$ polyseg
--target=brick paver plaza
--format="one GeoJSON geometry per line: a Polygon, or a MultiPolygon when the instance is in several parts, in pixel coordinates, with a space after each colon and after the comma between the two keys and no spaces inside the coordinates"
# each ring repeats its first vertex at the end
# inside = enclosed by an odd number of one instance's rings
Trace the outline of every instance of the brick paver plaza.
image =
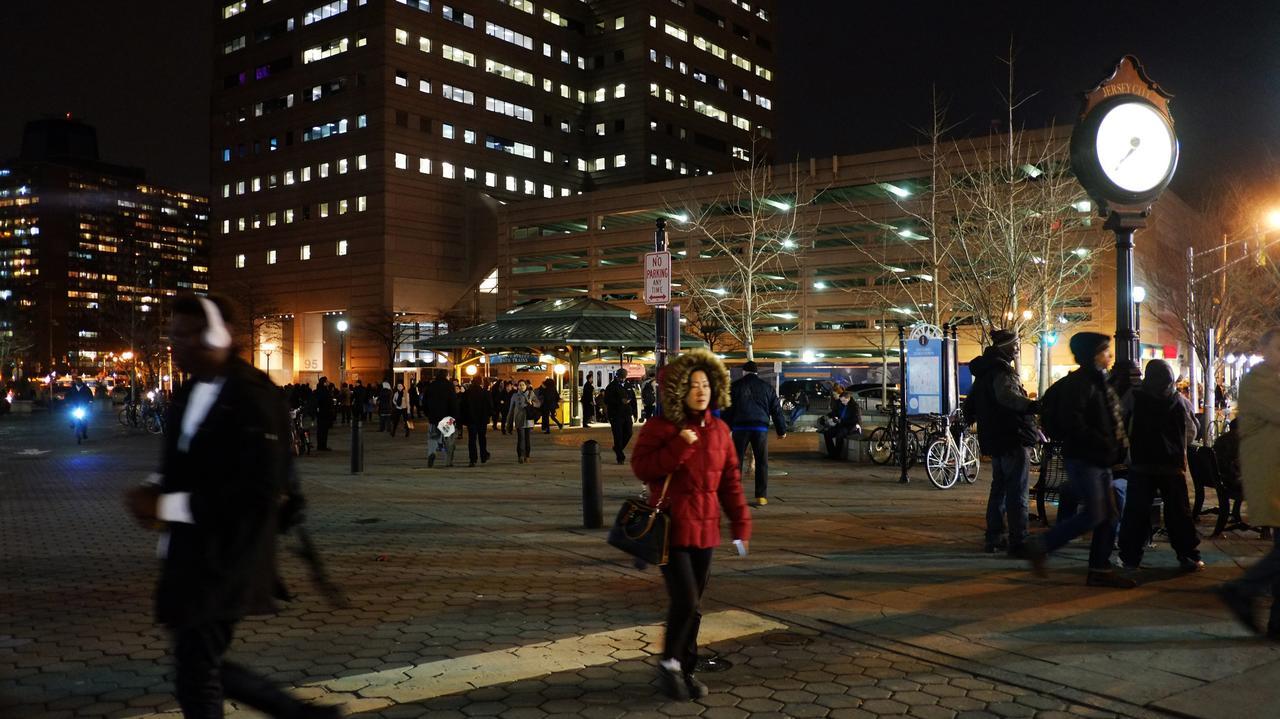
{"type": "MultiPolygon", "coordinates": [[[[299,460],[310,508],[308,526],[351,603],[334,609],[309,585],[302,562],[286,552],[282,561],[288,583],[300,596],[276,616],[242,622],[231,654],[317,701],[342,704],[357,717],[708,717],[1022,717],[1117,716],[1265,717],[1280,713],[1280,646],[1246,636],[1207,592],[1265,549],[1255,533],[1205,541],[1206,573],[1180,576],[1167,545],[1156,545],[1141,588],[1128,592],[1084,587],[1085,545],[1077,543],[1052,560],[1049,580],[1034,579],[1020,561],[980,553],[986,481],[939,492],[916,470],[914,483],[900,486],[893,471],[822,460],[813,434],[774,440],[772,502],[755,513],[755,537],[747,559],[721,549],[713,566],[703,632],[723,671],[703,674],[713,693],[698,703],[665,702],[652,680],[666,597],[657,570],[640,571],[604,541],[604,530],[582,529],[578,447],[588,437],[607,443],[608,428],[535,434],[532,464],[514,463],[514,439],[491,432],[491,462],[467,469],[463,445],[455,468],[426,468],[424,432],[405,440],[367,431],[366,473],[348,474],[347,430],[333,433],[334,453],[299,460]]],[[[156,575],[155,536],[136,527],[121,508],[121,492],[155,467],[158,442],[98,415],[88,444],[77,448],[66,425],[39,414],[0,419],[0,718],[176,716],[165,633],[151,621],[151,597],[156,575]]],[[[639,486],[623,466],[604,464],[606,515],[639,486]]]]}

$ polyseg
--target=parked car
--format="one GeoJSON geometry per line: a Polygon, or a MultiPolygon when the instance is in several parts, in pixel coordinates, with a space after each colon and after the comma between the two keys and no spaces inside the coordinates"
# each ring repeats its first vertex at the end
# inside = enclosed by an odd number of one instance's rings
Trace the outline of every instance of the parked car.
{"type": "MultiPolygon", "coordinates": [[[[882,393],[884,388],[878,383],[860,383],[851,385],[844,391],[853,393],[854,401],[857,402],[864,417],[873,416],[888,416],[888,408],[884,403],[882,393]]],[[[888,389],[889,404],[895,404],[898,400],[899,392],[896,385],[890,385],[888,389]]]]}

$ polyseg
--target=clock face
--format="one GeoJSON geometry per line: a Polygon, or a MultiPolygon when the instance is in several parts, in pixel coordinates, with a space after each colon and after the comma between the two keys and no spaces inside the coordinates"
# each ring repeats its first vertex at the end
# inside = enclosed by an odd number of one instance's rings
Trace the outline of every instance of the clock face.
{"type": "Polygon", "coordinates": [[[1134,193],[1145,193],[1161,185],[1172,171],[1177,156],[1175,138],[1171,127],[1157,110],[1144,102],[1126,102],[1109,109],[1100,121],[1096,134],[1096,155],[1099,166],[1104,175],[1119,188],[1134,193]]]}

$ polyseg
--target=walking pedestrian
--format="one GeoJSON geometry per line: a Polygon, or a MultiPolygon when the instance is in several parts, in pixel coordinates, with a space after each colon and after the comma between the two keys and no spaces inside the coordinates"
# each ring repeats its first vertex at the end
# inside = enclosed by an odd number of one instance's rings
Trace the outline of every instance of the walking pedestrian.
{"type": "Polygon", "coordinates": [[[543,433],[550,433],[550,422],[554,421],[558,428],[563,431],[563,424],[558,417],[558,409],[560,402],[560,394],[556,387],[555,378],[549,377],[544,380],[538,391],[538,395],[541,405],[541,420],[543,433]]]}
{"type": "Polygon", "coordinates": [[[1188,445],[1196,436],[1196,424],[1190,403],[1176,392],[1172,369],[1165,361],[1156,359],[1147,363],[1142,383],[1125,396],[1122,405],[1128,431],[1130,453],[1128,484],[1119,539],[1119,556],[1127,570],[1136,570],[1140,567],[1151,530],[1150,514],[1156,494],[1162,498],[1165,528],[1182,570],[1190,573],[1204,568],[1198,548],[1199,540],[1191,514],[1185,475],[1188,445]]]}
{"type": "Polygon", "coordinates": [[[343,425],[347,425],[351,423],[352,407],[352,389],[349,383],[344,382],[342,384],[339,396],[339,408],[341,420],[343,425]]]}
{"type": "Polygon", "coordinates": [[[409,395],[403,384],[397,383],[392,396],[392,417],[390,429],[390,435],[394,437],[399,426],[403,421],[405,432],[405,438],[409,437],[413,420],[412,409],[409,395]]]}
{"type": "Polygon", "coordinates": [[[516,434],[517,442],[517,457],[518,463],[526,463],[530,462],[531,437],[535,410],[532,405],[533,397],[527,382],[522,379],[517,382],[515,389],[508,399],[508,407],[507,426],[516,434]]]}
{"type": "Polygon", "coordinates": [[[595,413],[595,388],[590,376],[588,375],[582,387],[581,403],[582,409],[582,420],[584,428],[589,428],[594,417],[595,413]]]}
{"type": "Polygon", "coordinates": [[[194,378],[175,393],[172,409],[175,421],[166,425],[160,472],[147,483],[128,492],[127,509],[143,527],[163,526],[162,561],[155,606],[156,618],[172,634],[176,698],[186,719],[222,717],[224,697],[242,703],[274,717],[286,719],[329,719],[341,716],[338,708],[308,706],[239,663],[224,659],[238,622],[247,615],[272,613],[278,581],[275,558],[279,499],[287,494],[291,460],[288,408],[270,378],[237,357],[228,326],[234,321],[223,298],[187,295],[174,300],[169,335],[173,361],[194,378]]]}
{"type": "Polygon", "coordinates": [[[657,384],[652,372],[649,372],[641,386],[641,399],[643,407],[642,421],[646,421],[656,415],[657,399],[657,384]]]}
{"type": "Polygon", "coordinates": [[[387,431],[391,424],[391,419],[393,415],[393,393],[392,388],[389,382],[383,381],[377,397],[377,410],[379,418],[379,432],[387,431]]]}
{"type": "Polygon", "coordinates": [[[502,428],[505,435],[504,423],[505,417],[504,415],[506,395],[503,381],[495,379],[491,384],[490,390],[491,402],[493,408],[492,419],[492,428],[496,430],[502,428]]]}
{"type": "Polygon", "coordinates": [[[720,508],[729,516],[732,535],[742,555],[746,553],[751,535],[751,517],[743,495],[738,462],[728,426],[710,412],[714,408],[724,408],[729,400],[727,369],[713,353],[699,349],[684,353],[671,360],[661,373],[663,413],[644,423],[630,463],[636,476],[646,484],[650,495],[669,513],[669,562],[661,567],[670,601],[658,674],[664,693],[676,700],[702,699],[709,693],[708,687],[695,676],[701,598],[707,586],[713,552],[720,543],[720,508]]]}
{"type": "Polygon", "coordinates": [[[438,451],[445,450],[447,466],[452,466],[452,453],[448,438],[442,434],[439,426],[441,421],[448,417],[458,417],[458,398],[454,385],[442,371],[437,371],[435,377],[428,385],[424,393],[425,401],[425,408],[429,424],[428,433],[428,467],[434,467],[438,451]]]}
{"type": "Polygon", "coordinates": [[[1006,550],[1010,556],[1022,556],[1027,538],[1029,465],[1028,450],[1040,439],[1033,417],[1039,410],[1039,403],[1029,399],[1018,378],[1013,362],[1018,350],[1018,337],[1014,331],[996,328],[991,334],[992,345],[968,364],[974,380],[964,406],[965,421],[977,423],[980,450],[991,457],[992,479],[986,510],[986,530],[984,551],[989,554],[1006,550]]]}
{"type": "MultiPolygon", "coordinates": [[[[1280,326],[1264,332],[1260,342],[1260,349],[1264,360],[1241,379],[1238,389],[1237,412],[1239,439],[1239,461],[1245,499],[1248,503],[1250,524],[1275,528],[1280,525],[1280,326]]],[[[1270,593],[1272,600],[1265,635],[1272,640],[1280,640],[1280,532],[1275,532],[1271,552],[1247,569],[1242,577],[1223,585],[1217,592],[1233,615],[1250,630],[1261,635],[1264,631],[1255,614],[1258,599],[1270,593]]]]}
{"type": "Polygon", "coordinates": [[[332,384],[328,382],[327,377],[322,376],[319,379],[315,395],[317,410],[317,451],[332,451],[327,445],[329,432],[334,422],[336,411],[335,398],[332,384]]]}
{"type": "Polygon", "coordinates": [[[487,450],[487,439],[486,434],[490,420],[493,414],[493,405],[491,393],[478,381],[473,381],[463,393],[460,411],[461,418],[467,429],[468,441],[469,467],[475,467],[478,458],[482,464],[487,462],[490,456],[487,450]]]}
{"type": "Polygon", "coordinates": [[[604,393],[606,406],[613,439],[613,450],[618,464],[625,464],[625,450],[631,439],[634,425],[635,395],[626,385],[626,370],[620,368],[615,373],[614,378],[605,389],[604,393]]]}
{"type": "Polygon", "coordinates": [[[786,436],[786,421],[774,388],[759,377],[757,364],[750,360],[743,364],[743,375],[730,386],[731,405],[726,410],[739,465],[743,463],[746,447],[751,446],[754,464],[754,493],[756,506],[765,506],[768,502],[768,432],[771,419],[780,439],[786,436]]]}
{"type": "Polygon", "coordinates": [[[417,382],[417,377],[409,379],[409,385],[407,389],[408,395],[408,416],[415,418],[422,418],[420,389],[417,382]]]}
{"type": "Polygon", "coordinates": [[[1119,402],[1106,380],[1106,371],[1113,359],[1110,337],[1098,333],[1080,331],[1070,338],[1069,347],[1079,367],[1049,388],[1043,401],[1044,425],[1052,439],[1060,441],[1068,480],[1076,497],[1085,504],[1085,511],[1055,525],[1049,532],[1031,537],[1026,544],[1025,555],[1038,575],[1045,576],[1046,556],[1071,540],[1092,530],[1087,581],[1088,586],[1131,588],[1136,586],[1134,579],[1117,575],[1111,563],[1117,514],[1111,482],[1111,468],[1126,458],[1127,444],[1119,402]]]}
{"type": "Polygon", "coordinates": [[[351,409],[354,422],[363,423],[367,420],[365,410],[368,400],[368,389],[363,385],[362,380],[357,379],[351,393],[351,409]]]}

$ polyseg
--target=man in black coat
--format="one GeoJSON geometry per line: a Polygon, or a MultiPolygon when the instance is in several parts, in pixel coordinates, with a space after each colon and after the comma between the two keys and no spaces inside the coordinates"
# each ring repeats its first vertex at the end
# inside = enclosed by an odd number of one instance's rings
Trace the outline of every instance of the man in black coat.
{"type": "Polygon", "coordinates": [[[980,450],[992,458],[992,479],[986,511],[986,535],[984,549],[989,554],[1005,549],[1012,556],[1022,556],[1027,535],[1029,467],[1028,449],[1039,440],[1033,417],[1040,405],[1028,398],[1012,363],[1018,348],[1017,334],[1007,329],[997,329],[991,333],[992,345],[968,364],[974,380],[964,406],[965,419],[977,423],[980,450]],[[1006,514],[1009,534],[1005,538],[1006,514]]]}
{"type": "Polygon", "coordinates": [[[315,394],[317,409],[317,451],[332,451],[327,445],[328,434],[336,418],[336,397],[333,385],[328,382],[327,377],[321,376],[315,394]]]}
{"type": "Polygon", "coordinates": [[[625,450],[631,439],[633,431],[636,399],[634,393],[626,384],[626,369],[617,369],[613,379],[606,387],[604,397],[613,438],[613,449],[618,464],[625,464],[625,450]]]}
{"type": "Polygon", "coordinates": [[[428,467],[433,467],[436,460],[437,448],[445,448],[447,452],[447,464],[452,464],[452,447],[441,434],[438,427],[439,422],[446,417],[458,417],[458,398],[453,384],[444,373],[438,371],[435,377],[428,385],[424,393],[425,410],[428,418],[429,426],[428,438],[429,442],[428,467]]]}
{"type": "Polygon", "coordinates": [[[160,472],[127,495],[127,507],[143,527],[164,526],[162,573],[156,595],[156,618],[172,632],[177,700],[186,718],[222,717],[224,696],[276,717],[292,719],[341,716],[334,707],[309,707],[243,666],[224,659],[236,625],[246,615],[273,612],[277,583],[275,541],[282,499],[287,496],[291,462],[288,413],[281,394],[266,375],[240,360],[233,351],[226,301],[187,295],[174,302],[170,338],[174,361],[194,378],[175,393],[166,427],[160,472]]]}
{"type": "Polygon", "coordinates": [[[361,423],[366,420],[365,411],[368,399],[368,389],[362,384],[362,380],[357,379],[355,385],[351,391],[351,409],[353,420],[357,423],[361,423]]]}
{"type": "Polygon", "coordinates": [[[727,420],[741,467],[747,446],[751,446],[754,462],[754,486],[757,507],[767,505],[768,468],[767,464],[769,424],[771,420],[780,439],[786,436],[786,421],[774,388],[758,377],[758,367],[754,361],[747,361],[743,367],[744,375],[730,384],[731,404],[727,411],[727,420]]]}
{"type": "Polygon", "coordinates": [[[595,416],[595,387],[589,375],[583,384],[581,397],[582,417],[583,427],[591,427],[591,422],[595,416]]]}
{"type": "Polygon", "coordinates": [[[468,437],[469,466],[474,467],[478,458],[483,465],[491,456],[487,451],[487,441],[486,434],[490,420],[494,412],[493,402],[491,393],[485,389],[479,380],[471,382],[463,393],[460,410],[461,420],[466,425],[468,437]]]}
{"type": "Polygon", "coordinates": [[[860,435],[862,417],[859,405],[854,401],[851,392],[844,392],[834,404],[829,413],[825,416],[824,441],[828,457],[832,459],[843,459],[844,450],[848,438],[860,435]]]}
{"type": "Polygon", "coordinates": [[[1071,490],[1087,510],[1058,523],[1048,533],[1033,536],[1026,545],[1026,555],[1037,574],[1044,575],[1046,555],[1092,529],[1087,585],[1132,589],[1136,582],[1115,572],[1110,560],[1113,549],[1117,511],[1112,486],[1112,467],[1124,461],[1128,451],[1128,439],[1125,432],[1119,400],[1106,380],[1106,371],[1113,359],[1110,337],[1098,333],[1080,332],[1071,337],[1069,347],[1079,367],[1049,388],[1042,401],[1044,426],[1051,438],[1062,443],[1062,454],[1071,490]]]}

